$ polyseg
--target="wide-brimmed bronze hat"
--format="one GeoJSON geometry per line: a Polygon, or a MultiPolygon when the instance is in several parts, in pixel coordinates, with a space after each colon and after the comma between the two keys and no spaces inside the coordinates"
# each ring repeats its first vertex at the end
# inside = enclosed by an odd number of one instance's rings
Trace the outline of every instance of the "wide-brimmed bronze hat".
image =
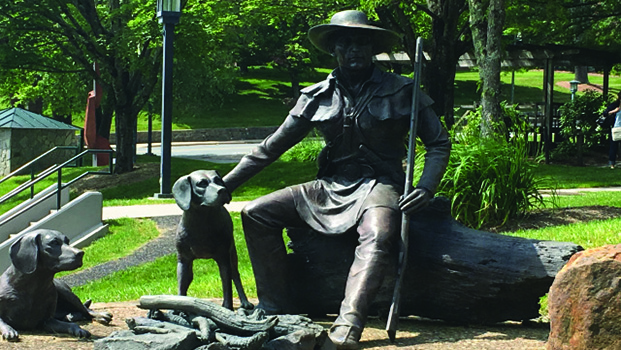
{"type": "Polygon", "coordinates": [[[375,26],[369,24],[368,18],[365,13],[355,10],[349,10],[336,13],[333,15],[329,24],[318,25],[310,28],[308,35],[311,43],[324,52],[330,53],[330,42],[336,32],[354,29],[370,36],[373,47],[373,54],[385,52],[389,52],[394,45],[399,42],[400,37],[396,32],[375,26]]]}

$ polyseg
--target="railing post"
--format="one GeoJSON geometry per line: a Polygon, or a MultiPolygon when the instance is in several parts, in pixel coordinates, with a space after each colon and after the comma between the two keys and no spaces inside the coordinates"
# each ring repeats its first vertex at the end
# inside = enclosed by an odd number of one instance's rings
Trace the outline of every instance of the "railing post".
{"type": "Polygon", "coordinates": [[[61,206],[61,202],[62,186],[62,168],[59,168],[58,170],[57,179],[58,177],[57,186],[57,210],[60,210],[61,206]]]}
{"type": "MultiPolygon", "coordinates": [[[[77,148],[76,156],[81,153],[84,149],[84,130],[82,127],[80,130],[79,142],[77,148]]],[[[81,157],[76,160],[78,168],[83,166],[83,161],[82,157],[81,157]]]]}
{"type": "Polygon", "coordinates": [[[113,157],[114,153],[111,149],[108,154],[109,154],[109,173],[112,174],[113,174],[114,170],[113,166],[113,162],[114,158],[113,157]]]}
{"type": "MultiPolygon", "coordinates": [[[[30,185],[30,199],[33,199],[34,197],[34,185],[33,183],[31,187],[30,185]]],[[[31,177],[30,181],[32,182],[34,179],[34,170],[31,166],[30,173],[31,177]]]]}

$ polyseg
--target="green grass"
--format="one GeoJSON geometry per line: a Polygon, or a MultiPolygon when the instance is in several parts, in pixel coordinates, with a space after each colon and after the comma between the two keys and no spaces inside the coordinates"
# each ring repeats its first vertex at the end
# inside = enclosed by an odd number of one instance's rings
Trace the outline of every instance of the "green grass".
{"type": "MultiPolygon", "coordinates": [[[[121,271],[83,286],[73,288],[77,295],[84,299],[90,298],[99,302],[137,300],[141,295],[154,294],[176,294],[176,258],[172,254],[140,266],[121,271]]],[[[572,242],[580,245],[586,249],[611,244],[617,244],[621,239],[621,217],[607,220],[550,227],[534,230],[521,230],[505,235],[534,239],[572,242]]],[[[191,285],[189,294],[196,297],[213,298],[221,297],[219,274],[215,262],[199,260],[195,264],[196,279],[191,285]]],[[[244,240],[238,213],[232,213],[235,229],[235,238],[239,259],[239,269],[246,292],[249,297],[256,297],[256,290],[244,240]]],[[[132,238],[135,227],[148,227],[147,220],[123,219],[123,221],[114,221],[110,230],[119,242],[131,238],[133,242],[128,241],[126,251],[133,251],[141,239],[136,240],[132,238]],[[134,226],[126,231],[120,231],[123,226],[134,226]]],[[[560,196],[561,206],[572,203],[576,204],[591,205],[603,197],[609,197],[610,201],[604,205],[621,206],[621,192],[606,193],[590,193],[583,196],[560,196]]],[[[113,243],[105,238],[95,242],[85,249],[85,259],[92,255],[85,267],[112,259],[113,257],[94,253],[105,249],[113,243]]]]}
{"type": "MultiPolygon", "coordinates": [[[[621,240],[621,218],[613,218],[606,220],[600,220],[573,224],[547,227],[539,229],[521,230],[510,233],[505,233],[506,235],[531,239],[544,240],[550,240],[564,242],[571,242],[581,246],[585,249],[590,249],[607,245],[613,245],[618,244],[621,240]]],[[[544,316],[548,314],[548,296],[547,294],[540,299],[540,314],[544,316]]],[[[581,202],[582,196],[567,196],[567,198],[561,198],[561,201],[565,201],[565,204],[581,202]]],[[[621,194],[616,192],[607,197],[616,197],[617,206],[621,206],[621,194]]],[[[577,206],[591,205],[589,201],[585,201],[583,204],[577,206]]],[[[592,200],[598,196],[588,195],[592,200]]],[[[599,203],[599,205],[612,205],[599,203]]]]}
{"type": "MultiPolygon", "coordinates": [[[[141,219],[119,218],[121,219],[109,220],[106,222],[109,226],[109,233],[88,246],[84,248],[85,253],[83,261],[83,265],[80,270],[84,270],[105,262],[121,258],[130,254],[146,243],[160,235],[155,223],[151,220],[145,219],[141,219]]],[[[69,274],[69,272],[62,272],[55,275],[58,277],[69,274]]]]}
{"type": "MultiPolygon", "coordinates": [[[[283,102],[292,96],[289,77],[282,71],[266,67],[250,67],[248,73],[240,74],[236,86],[237,93],[228,97],[218,108],[202,109],[198,106],[191,109],[198,111],[194,114],[183,112],[173,112],[173,129],[192,129],[263,126],[277,126],[283,121],[291,107],[283,102]]],[[[515,82],[514,103],[525,104],[532,104],[543,101],[543,70],[538,70],[516,71],[515,82]]],[[[456,73],[455,84],[455,106],[470,105],[479,100],[477,89],[479,76],[477,71],[461,71],[456,73]]],[[[324,68],[317,68],[313,74],[303,78],[302,87],[311,85],[324,79],[331,70],[324,68]]],[[[511,101],[511,72],[505,72],[501,74],[502,88],[501,96],[503,100],[511,101]]],[[[572,93],[566,88],[554,85],[554,101],[560,103],[569,101],[572,93]]],[[[148,113],[145,108],[138,116],[138,131],[148,131],[148,113]]],[[[155,107],[153,111],[153,130],[161,130],[161,121],[159,108],[155,107]]],[[[555,82],[573,80],[573,73],[557,71],[555,75],[555,82]]],[[[621,90],[621,76],[610,76],[610,90],[615,91],[621,90]]],[[[592,73],[589,77],[591,83],[601,85],[603,78],[592,73]]],[[[73,120],[75,126],[83,126],[83,117],[77,116],[73,120]]],[[[114,132],[114,122],[112,122],[112,132],[114,132]]]]}
{"type": "MultiPolygon", "coordinates": [[[[233,201],[244,201],[253,199],[291,185],[309,181],[315,178],[317,170],[315,163],[303,162],[289,162],[277,161],[233,192],[233,201]]],[[[101,191],[104,198],[104,206],[148,204],[167,202],[175,202],[171,200],[148,199],[155,193],[159,191],[159,174],[156,176],[140,182],[119,186],[101,191]]],[[[223,164],[173,157],[171,161],[172,182],[183,175],[199,169],[211,169],[216,170],[222,175],[226,174],[233,168],[234,164],[223,164]]],[[[159,161],[157,157],[151,156],[140,156],[139,160],[145,162],[159,161]]]]}
{"type": "Polygon", "coordinates": [[[555,208],[553,207],[562,208],[574,207],[595,206],[604,206],[621,207],[621,192],[612,191],[610,192],[582,192],[581,195],[559,196],[555,196],[554,203],[546,202],[548,208],[555,208]]]}
{"type": "MultiPolygon", "coordinates": [[[[293,162],[276,161],[265,170],[237,189],[233,194],[234,201],[244,201],[256,198],[287,186],[312,180],[316,177],[317,167],[314,162],[293,162]]],[[[153,199],[153,194],[159,192],[159,171],[154,176],[139,182],[128,184],[121,184],[112,188],[106,188],[101,191],[104,199],[104,206],[168,203],[173,203],[174,199],[153,199]]],[[[233,168],[234,164],[226,164],[214,163],[197,160],[172,157],[171,162],[171,179],[173,183],[180,177],[198,169],[211,169],[216,170],[222,175],[226,174],[233,168]]],[[[30,179],[30,175],[22,175],[10,179],[0,184],[0,197],[30,179]]],[[[4,203],[0,204],[0,213],[4,213],[29,197],[30,191],[26,190],[15,198],[4,203]]],[[[65,182],[76,177],[86,171],[96,169],[91,167],[83,168],[67,168],[63,170],[63,181],[65,182]]],[[[35,194],[57,182],[57,176],[53,175],[35,185],[35,194]]],[[[138,156],[138,165],[146,163],[159,163],[159,157],[153,156],[138,156]]],[[[103,177],[108,175],[98,175],[103,177]]]]}
{"type": "Polygon", "coordinates": [[[507,235],[541,240],[551,240],[565,242],[572,242],[581,246],[586,249],[600,247],[605,245],[618,244],[621,240],[621,218],[613,218],[609,220],[600,220],[574,224],[548,227],[539,229],[521,230],[511,233],[506,233],[507,235]]]}
{"type": "Polygon", "coordinates": [[[546,189],[559,188],[573,188],[596,187],[621,186],[621,174],[617,169],[612,170],[607,167],[582,167],[548,164],[539,164],[535,170],[535,174],[542,182],[541,187],[546,189]]]}
{"type": "MultiPolygon", "coordinates": [[[[170,254],[145,264],[114,273],[101,279],[72,289],[82,300],[92,299],[98,302],[103,302],[137,300],[141,295],[166,294],[177,294],[176,265],[176,254],[170,254]]],[[[205,298],[219,298],[222,294],[220,279],[217,266],[213,260],[195,260],[194,265],[194,271],[195,277],[188,292],[189,296],[205,298]]],[[[250,297],[256,297],[256,289],[241,226],[240,213],[231,213],[235,228],[234,234],[239,260],[239,270],[246,294],[250,297]]],[[[91,254],[92,250],[99,250],[106,247],[110,243],[100,240],[85,249],[85,257],[91,254]]],[[[119,227],[111,229],[115,232],[119,227]]],[[[108,260],[103,258],[102,262],[108,260]]]]}

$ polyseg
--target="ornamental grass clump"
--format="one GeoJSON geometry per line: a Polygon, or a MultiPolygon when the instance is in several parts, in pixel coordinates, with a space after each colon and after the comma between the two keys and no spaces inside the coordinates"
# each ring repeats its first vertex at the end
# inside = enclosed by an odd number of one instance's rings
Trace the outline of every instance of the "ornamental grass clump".
{"type": "MultiPolygon", "coordinates": [[[[543,197],[538,191],[538,182],[533,171],[535,165],[528,161],[527,150],[524,134],[526,126],[515,112],[504,115],[511,121],[509,129],[503,121],[496,126],[497,134],[492,137],[482,137],[480,125],[481,114],[479,109],[467,117],[467,125],[456,128],[450,132],[453,146],[447,170],[438,190],[438,195],[445,196],[451,200],[453,217],[465,225],[474,228],[502,226],[508,219],[516,217],[535,207],[541,207],[544,203],[543,197]]],[[[416,163],[421,165],[422,161],[416,163]]]]}
{"type": "Polygon", "coordinates": [[[316,135],[306,138],[294,146],[283,154],[280,159],[284,161],[313,162],[316,162],[319,154],[325,146],[325,142],[316,135]]]}

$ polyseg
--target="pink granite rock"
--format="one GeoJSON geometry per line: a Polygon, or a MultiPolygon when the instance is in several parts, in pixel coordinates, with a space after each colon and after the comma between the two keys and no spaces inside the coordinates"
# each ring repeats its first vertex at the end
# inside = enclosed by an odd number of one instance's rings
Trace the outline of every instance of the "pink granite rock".
{"type": "Polygon", "coordinates": [[[547,346],[547,350],[621,350],[621,243],[583,251],[575,254],[561,271],[557,275],[550,289],[548,300],[548,306],[551,330],[547,346]]]}

